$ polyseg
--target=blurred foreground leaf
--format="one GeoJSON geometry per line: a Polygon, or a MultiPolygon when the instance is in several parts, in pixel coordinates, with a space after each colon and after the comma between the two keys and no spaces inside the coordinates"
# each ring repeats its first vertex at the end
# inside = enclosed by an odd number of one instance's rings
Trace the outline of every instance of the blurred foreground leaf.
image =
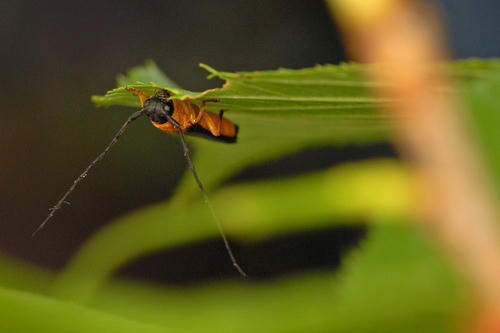
{"type": "Polygon", "coordinates": [[[36,332],[67,332],[82,333],[105,332],[146,332],[156,333],[165,332],[165,328],[160,329],[158,326],[137,322],[123,317],[119,317],[66,302],[60,301],[30,293],[0,288],[0,312],[1,316],[0,327],[1,332],[31,333],[36,332]]]}
{"type": "MultiPolygon", "coordinates": [[[[271,182],[264,181],[223,188],[212,195],[211,199],[228,236],[246,240],[267,238],[280,234],[302,231],[351,222],[378,220],[394,224],[413,213],[413,194],[408,171],[397,162],[389,160],[381,160],[341,166],[327,171],[271,182]]],[[[218,231],[203,200],[194,200],[186,203],[174,202],[157,204],[134,212],[107,226],[86,244],[70,264],[60,279],[58,295],[84,301],[112,272],[133,259],[159,249],[176,246],[211,237],[218,237],[218,231]]]]}
{"type": "Polygon", "coordinates": [[[465,289],[442,259],[438,257],[419,230],[409,226],[384,226],[373,229],[360,248],[346,258],[343,269],[335,275],[325,272],[318,272],[266,282],[252,283],[222,283],[193,287],[175,291],[165,288],[143,287],[133,284],[108,283],[90,303],[94,307],[123,317],[192,332],[216,331],[221,332],[427,332],[456,332],[461,324],[456,320],[462,311],[467,311],[465,289]]]}
{"type": "Polygon", "coordinates": [[[380,226],[373,228],[360,248],[345,258],[343,267],[336,275],[329,272],[313,272],[265,282],[242,283],[230,282],[214,283],[177,289],[111,280],[90,299],[85,307],[34,295],[0,288],[0,314],[11,316],[0,323],[0,330],[7,332],[57,332],[61,331],[80,332],[130,332],[134,331],[146,332],[169,331],[178,332],[421,332],[457,332],[461,326],[460,316],[469,311],[467,289],[428,243],[421,231],[410,224],[395,226],[380,220],[380,226]]]}

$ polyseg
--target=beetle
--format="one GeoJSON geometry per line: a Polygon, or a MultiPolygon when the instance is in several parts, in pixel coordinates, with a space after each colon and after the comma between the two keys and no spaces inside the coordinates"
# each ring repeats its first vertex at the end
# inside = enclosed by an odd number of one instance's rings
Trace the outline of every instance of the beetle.
{"type": "Polygon", "coordinates": [[[49,210],[49,214],[34,232],[33,236],[41,230],[63,204],[67,203],[66,199],[81,181],[87,176],[90,169],[97,163],[104,158],[111,148],[115,145],[130,123],[144,115],[148,117],[154,126],[163,131],[173,134],[178,134],[190,169],[218,228],[228,254],[234,266],[243,277],[248,276],[237,263],[220,222],[192,163],[187,145],[184,139],[184,135],[198,136],[224,143],[235,143],[238,131],[238,126],[223,117],[223,109],[217,114],[205,111],[206,104],[212,102],[219,102],[215,99],[208,99],[203,101],[199,107],[187,100],[170,99],[170,95],[167,90],[160,89],[151,97],[139,90],[127,87],[125,90],[133,93],[140,98],[142,109],[132,114],[122,126],[106,147],[73,182],[73,183],[57,203],[49,210]]]}
{"type": "Polygon", "coordinates": [[[219,102],[215,99],[208,99],[203,101],[199,107],[189,101],[175,99],[170,101],[170,94],[165,90],[159,90],[153,97],[149,97],[142,92],[138,90],[130,88],[126,88],[127,91],[132,91],[140,97],[144,112],[150,119],[153,125],[159,129],[168,133],[177,134],[178,130],[173,122],[169,121],[167,116],[171,117],[179,126],[184,134],[193,136],[197,136],[225,143],[235,143],[238,130],[238,126],[223,117],[224,110],[220,110],[218,115],[214,113],[205,111],[206,104],[212,102],[219,102]]]}

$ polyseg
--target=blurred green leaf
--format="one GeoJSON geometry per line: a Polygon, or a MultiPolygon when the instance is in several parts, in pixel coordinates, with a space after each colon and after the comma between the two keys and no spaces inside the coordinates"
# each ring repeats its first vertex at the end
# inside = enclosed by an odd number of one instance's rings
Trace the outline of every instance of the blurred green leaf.
{"type": "Polygon", "coordinates": [[[308,273],[267,282],[253,283],[227,282],[174,290],[166,288],[147,287],[129,283],[107,283],[89,304],[101,310],[135,320],[182,329],[192,332],[371,332],[457,332],[462,324],[455,319],[468,308],[463,281],[458,280],[451,270],[426,241],[424,236],[416,227],[408,226],[386,226],[374,228],[360,248],[346,258],[342,270],[335,275],[325,272],[308,273]]]}
{"type": "MultiPolygon", "coordinates": [[[[409,172],[396,161],[382,160],[340,166],[327,171],[271,182],[265,181],[236,185],[219,190],[210,198],[228,236],[246,240],[267,238],[279,234],[315,229],[321,227],[383,218],[394,223],[412,214],[414,201],[409,172]]],[[[161,203],[138,210],[121,218],[104,228],[85,245],[67,268],[58,285],[58,294],[78,300],[85,300],[114,271],[130,260],[159,249],[175,246],[211,237],[218,237],[218,231],[203,200],[194,200],[186,203],[171,202],[167,205],[161,203]]]]}
{"type": "MultiPolygon", "coordinates": [[[[180,89],[180,87],[173,81],[151,60],[147,60],[144,66],[140,66],[134,67],[129,70],[126,75],[120,74],[117,77],[117,87],[122,87],[137,83],[137,81],[142,82],[148,82],[154,85],[154,83],[170,87],[172,89],[180,89]]],[[[137,104],[137,99],[135,99],[135,100],[137,104]]]]}
{"type": "Polygon", "coordinates": [[[400,227],[391,227],[377,226],[372,229],[372,234],[362,247],[346,258],[340,277],[341,281],[334,303],[339,305],[332,310],[337,316],[350,318],[339,326],[337,331],[373,332],[458,332],[463,325],[459,318],[469,311],[466,285],[431,245],[423,232],[418,225],[400,227]]]}
{"type": "Polygon", "coordinates": [[[469,310],[466,286],[450,269],[427,242],[419,229],[409,224],[402,226],[390,226],[380,220],[380,227],[373,228],[360,248],[345,258],[343,267],[336,275],[326,272],[308,273],[267,282],[247,283],[226,282],[176,289],[111,280],[90,299],[85,307],[28,293],[0,288],[0,311],[3,319],[0,323],[0,330],[7,332],[58,332],[62,331],[79,332],[157,332],[161,331],[206,332],[376,332],[456,332],[463,324],[456,319],[469,310]]]}
{"type": "Polygon", "coordinates": [[[102,312],[93,310],[77,305],[25,292],[0,288],[0,312],[1,316],[0,325],[0,332],[30,333],[37,332],[67,332],[82,333],[105,332],[146,332],[156,333],[165,332],[165,326],[161,329],[157,326],[119,317],[102,312]]]}
{"type": "Polygon", "coordinates": [[[25,263],[2,254],[0,254],[0,287],[10,288],[18,290],[49,294],[53,281],[53,273],[45,269],[36,266],[32,264],[25,263]]]}

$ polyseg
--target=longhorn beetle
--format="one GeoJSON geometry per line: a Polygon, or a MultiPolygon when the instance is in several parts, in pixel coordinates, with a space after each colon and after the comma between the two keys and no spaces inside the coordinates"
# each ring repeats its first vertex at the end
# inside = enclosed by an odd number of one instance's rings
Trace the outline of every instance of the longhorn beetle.
{"type": "Polygon", "coordinates": [[[217,114],[205,111],[206,103],[219,101],[215,99],[208,99],[203,101],[199,107],[187,100],[170,99],[170,94],[165,90],[158,90],[152,98],[139,90],[131,88],[124,88],[128,91],[132,92],[140,98],[142,109],[132,114],[122,126],[101,154],[97,156],[77,178],[57,203],[51,208],[47,217],[34,232],[33,236],[41,230],[66,201],[66,199],[76,187],[78,183],[86,177],[90,169],[105,156],[125,131],[129,124],[144,114],[148,117],[154,126],[163,131],[174,134],[178,134],[181,142],[188,165],[208,207],[216,223],[228,254],[234,266],[243,277],[248,276],[237,263],[219,220],[204,188],[197,174],[191,159],[187,145],[184,139],[184,135],[198,136],[225,143],[235,143],[238,130],[238,126],[223,117],[223,109],[217,114]]]}

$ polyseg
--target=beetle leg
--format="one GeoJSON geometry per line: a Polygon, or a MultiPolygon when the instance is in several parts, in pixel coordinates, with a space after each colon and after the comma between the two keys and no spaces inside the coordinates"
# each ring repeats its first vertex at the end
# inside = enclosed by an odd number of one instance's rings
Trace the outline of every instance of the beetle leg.
{"type": "Polygon", "coordinates": [[[217,131],[219,134],[220,135],[223,119],[224,110],[220,110],[219,113],[219,118],[218,129],[217,131]]]}
{"type": "Polygon", "coordinates": [[[220,124],[221,123],[217,124],[215,119],[217,119],[215,114],[207,114],[203,119],[204,122],[203,123],[205,128],[209,130],[213,135],[217,137],[220,136],[220,124]]]}
{"type": "Polygon", "coordinates": [[[143,108],[144,106],[144,102],[145,100],[150,98],[150,96],[137,89],[131,88],[126,87],[125,90],[130,92],[134,92],[134,94],[140,98],[141,104],[143,108]]]}
{"type": "Polygon", "coordinates": [[[218,100],[216,99],[209,99],[202,101],[202,102],[199,108],[199,112],[196,118],[193,120],[192,121],[193,124],[197,124],[201,119],[205,113],[205,105],[210,102],[218,102],[218,100]]]}

